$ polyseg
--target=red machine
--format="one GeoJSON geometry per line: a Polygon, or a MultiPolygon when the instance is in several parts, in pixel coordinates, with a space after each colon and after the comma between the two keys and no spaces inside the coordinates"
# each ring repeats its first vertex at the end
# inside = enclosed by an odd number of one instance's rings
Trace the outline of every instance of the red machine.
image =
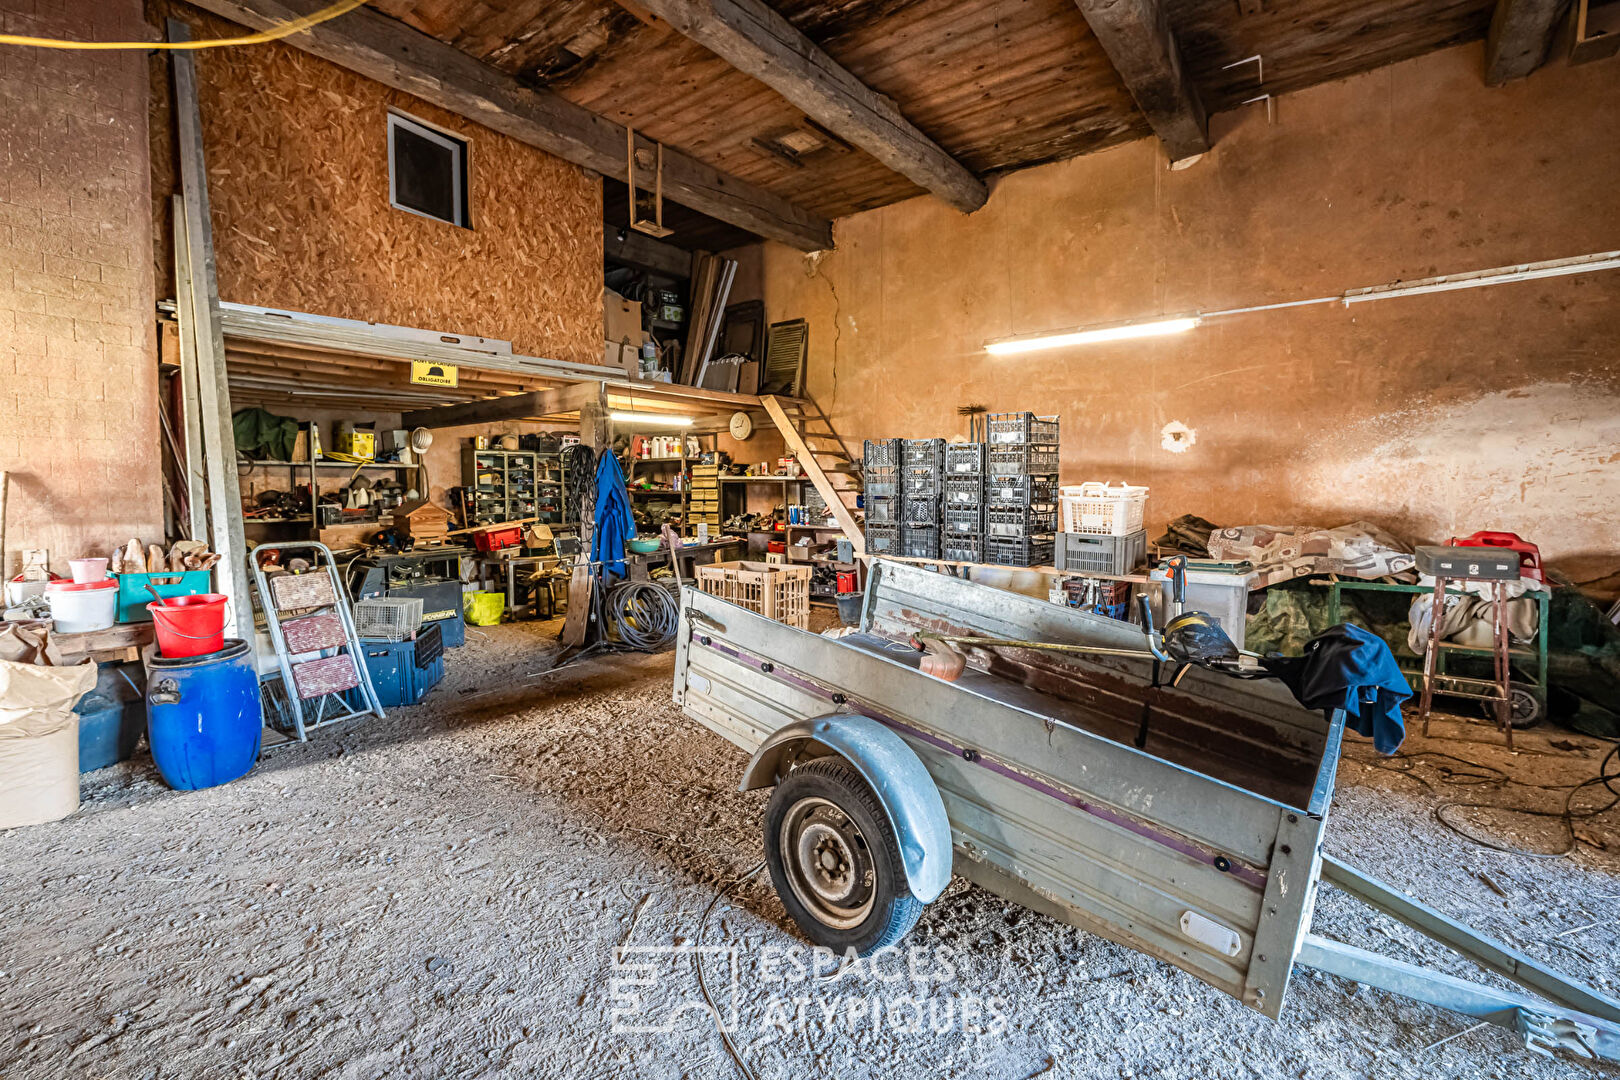
{"type": "Polygon", "coordinates": [[[1472,547],[1488,547],[1512,550],[1519,554],[1522,575],[1533,579],[1539,584],[1546,585],[1538,546],[1510,532],[1479,531],[1467,537],[1450,539],[1449,544],[1453,546],[1472,547]]]}

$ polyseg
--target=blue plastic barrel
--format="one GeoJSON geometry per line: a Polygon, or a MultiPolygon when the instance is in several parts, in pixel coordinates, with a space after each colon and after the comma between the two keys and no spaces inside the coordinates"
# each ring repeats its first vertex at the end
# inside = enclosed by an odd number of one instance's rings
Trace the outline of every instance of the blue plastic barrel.
{"type": "Polygon", "coordinates": [[[262,707],[254,655],[249,643],[227,637],[223,650],[195,657],[167,659],[152,654],[144,657],[147,669],[148,738],[154,761],[165,782],[174,789],[193,790],[220,785],[248,773],[258,758],[263,724],[262,707]]]}

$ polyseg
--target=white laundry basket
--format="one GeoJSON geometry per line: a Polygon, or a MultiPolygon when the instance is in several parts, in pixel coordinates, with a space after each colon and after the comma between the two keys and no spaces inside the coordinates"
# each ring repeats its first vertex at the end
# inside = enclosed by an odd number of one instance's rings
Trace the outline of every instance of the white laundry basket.
{"type": "Polygon", "coordinates": [[[1128,536],[1143,528],[1145,505],[1149,490],[1148,486],[1088,482],[1079,485],[1063,486],[1060,490],[1063,532],[1097,535],[1128,536]]]}

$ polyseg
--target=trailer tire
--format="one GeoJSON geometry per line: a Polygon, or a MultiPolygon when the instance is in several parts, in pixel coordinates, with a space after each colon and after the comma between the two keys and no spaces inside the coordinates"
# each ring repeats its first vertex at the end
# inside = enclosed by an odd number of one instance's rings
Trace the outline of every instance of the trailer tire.
{"type": "Polygon", "coordinates": [[[910,893],[896,834],[882,806],[865,781],[839,757],[824,757],[794,768],[774,789],[766,810],[764,832],[766,860],[775,890],[794,922],[815,945],[864,956],[902,940],[920,918],[924,905],[910,893]]]}

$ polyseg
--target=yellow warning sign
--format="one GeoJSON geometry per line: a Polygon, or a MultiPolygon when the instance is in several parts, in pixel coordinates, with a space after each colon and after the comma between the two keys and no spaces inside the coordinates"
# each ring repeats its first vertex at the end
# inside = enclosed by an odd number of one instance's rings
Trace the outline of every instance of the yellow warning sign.
{"type": "Polygon", "coordinates": [[[458,384],[458,368],[454,365],[435,362],[413,361],[410,381],[414,384],[455,388],[458,384]]]}

